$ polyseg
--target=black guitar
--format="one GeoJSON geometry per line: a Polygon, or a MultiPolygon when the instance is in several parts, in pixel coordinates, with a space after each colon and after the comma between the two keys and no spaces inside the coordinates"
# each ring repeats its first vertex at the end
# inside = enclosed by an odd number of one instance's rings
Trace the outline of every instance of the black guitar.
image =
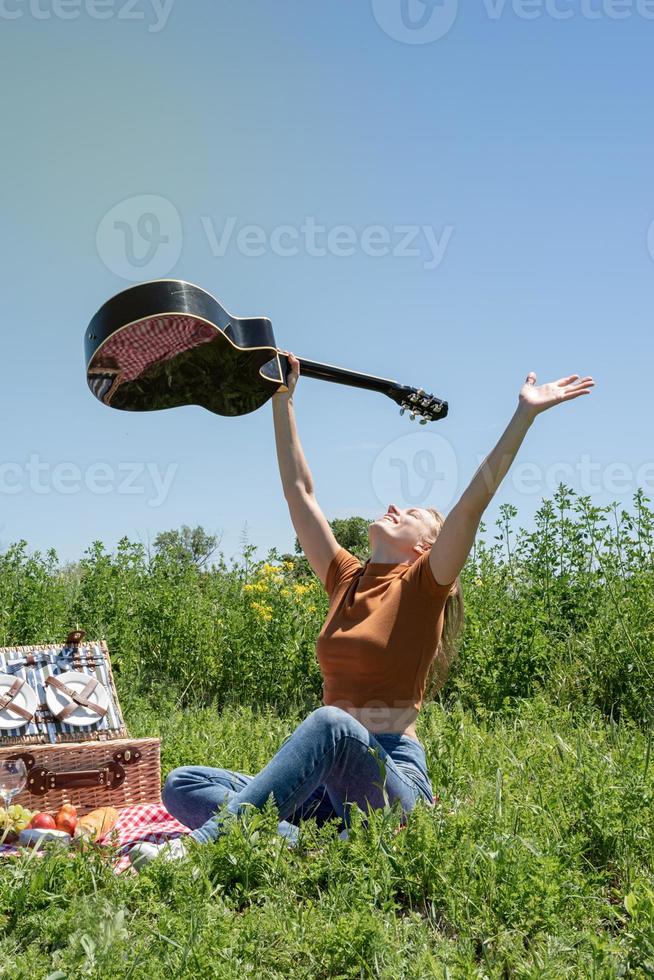
{"type": "MultiPolygon", "coordinates": [[[[210,293],[188,282],[175,280],[160,280],[132,286],[107,301],[92,319],[85,336],[87,380],[93,394],[106,405],[127,411],[147,411],[196,404],[224,417],[248,414],[263,405],[277,390],[284,389],[290,369],[287,357],[278,350],[269,318],[263,317],[241,318],[230,315],[210,293]]],[[[401,406],[401,415],[409,409],[412,419],[419,415],[421,423],[446,417],[449,404],[419,389],[404,386],[392,381],[300,358],[301,375],[380,392],[401,406]]]]}

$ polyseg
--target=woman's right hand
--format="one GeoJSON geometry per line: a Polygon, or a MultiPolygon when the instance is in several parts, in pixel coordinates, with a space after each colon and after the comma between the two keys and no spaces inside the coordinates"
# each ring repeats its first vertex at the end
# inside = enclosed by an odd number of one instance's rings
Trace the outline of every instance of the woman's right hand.
{"type": "Polygon", "coordinates": [[[284,392],[288,397],[292,397],[300,374],[300,363],[297,357],[293,354],[287,351],[281,351],[288,359],[291,371],[289,372],[286,384],[289,392],[284,392]]]}

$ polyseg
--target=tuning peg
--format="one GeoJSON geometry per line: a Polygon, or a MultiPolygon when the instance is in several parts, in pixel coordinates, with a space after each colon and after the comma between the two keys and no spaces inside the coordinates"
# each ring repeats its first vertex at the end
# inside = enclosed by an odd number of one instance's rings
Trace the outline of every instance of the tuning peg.
{"type": "Polygon", "coordinates": [[[403,405],[403,408],[402,406],[399,413],[401,417],[402,416],[405,414],[406,409],[403,405]]]}
{"type": "Polygon", "coordinates": [[[416,416],[415,412],[411,412],[410,415],[410,420],[413,421],[415,420],[416,416]]]}
{"type": "Polygon", "coordinates": [[[427,419],[423,417],[423,418],[420,419],[420,425],[426,425],[428,421],[427,419]]]}

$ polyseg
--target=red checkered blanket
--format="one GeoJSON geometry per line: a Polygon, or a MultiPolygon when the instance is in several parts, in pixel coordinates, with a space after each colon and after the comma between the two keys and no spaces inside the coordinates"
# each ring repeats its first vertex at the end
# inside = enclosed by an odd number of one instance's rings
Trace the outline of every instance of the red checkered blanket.
{"type": "MultiPolygon", "coordinates": [[[[169,814],[162,804],[145,804],[121,809],[118,822],[114,830],[104,843],[118,847],[117,859],[115,867],[116,873],[120,873],[130,866],[127,854],[131,846],[140,841],[148,841],[159,843],[190,833],[188,829],[169,814]]],[[[2,845],[0,849],[0,857],[15,856],[25,849],[10,845],[2,845]]]]}
{"type": "MultiPolygon", "coordinates": [[[[104,846],[111,845],[117,848],[117,859],[115,865],[115,870],[118,875],[131,866],[127,855],[131,846],[141,841],[159,843],[188,834],[190,830],[171,816],[162,804],[145,804],[121,809],[118,822],[112,834],[103,842],[104,846]]],[[[15,856],[25,849],[10,845],[2,845],[0,849],[0,857],[15,856]]],[[[433,796],[434,805],[439,800],[439,796],[433,796]]]]}
{"type": "Polygon", "coordinates": [[[93,362],[93,368],[97,370],[117,370],[122,381],[133,381],[142,375],[148,368],[162,360],[170,360],[182,353],[201,345],[215,340],[219,333],[215,327],[194,317],[175,314],[144,319],[126,329],[116,331],[102,346],[93,362]]]}

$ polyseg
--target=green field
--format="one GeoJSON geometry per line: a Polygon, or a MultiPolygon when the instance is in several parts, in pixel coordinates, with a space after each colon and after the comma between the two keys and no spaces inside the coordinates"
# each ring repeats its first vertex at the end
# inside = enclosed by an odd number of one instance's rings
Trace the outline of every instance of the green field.
{"type": "MultiPolygon", "coordinates": [[[[153,865],[139,877],[113,875],[107,853],[3,861],[0,871],[0,976],[16,980],[40,978],[281,977],[645,977],[654,975],[654,762],[651,758],[654,630],[654,514],[639,494],[628,511],[596,508],[562,488],[552,501],[544,502],[530,532],[518,530],[514,508],[504,507],[498,527],[483,530],[463,576],[467,623],[460,652],[445,687],[426,703],[418,723],[438,804],[433,811],[419,803],[400,834],[397,811],[377,811],[364,827],[357,812],[349,841],[339,840],[334,827],[304,823],[299,847],[291,850],[277,833],[274,807],[248,815],[212,846],[194,848],[189,863],[153,865]]],[[[163,772],[189,762],[257,772],[305,715],[320,704],[321,682],[314,651],[327,598],[301,556],[270,553],[264,563],[247,544],[239,562],[202,567],[191,554],[169,543],[148,556],[142,547],[124,540],[113,555],[96,543],[78,564],[61,568],[55,555],[31,555],[20,543],[0,556],[0,644],[60,641],[76,624],[108,642],[131,735],[161,735],[163,772]]],[[[340,541],[355,525],[333,522],[340,541]]]]}

